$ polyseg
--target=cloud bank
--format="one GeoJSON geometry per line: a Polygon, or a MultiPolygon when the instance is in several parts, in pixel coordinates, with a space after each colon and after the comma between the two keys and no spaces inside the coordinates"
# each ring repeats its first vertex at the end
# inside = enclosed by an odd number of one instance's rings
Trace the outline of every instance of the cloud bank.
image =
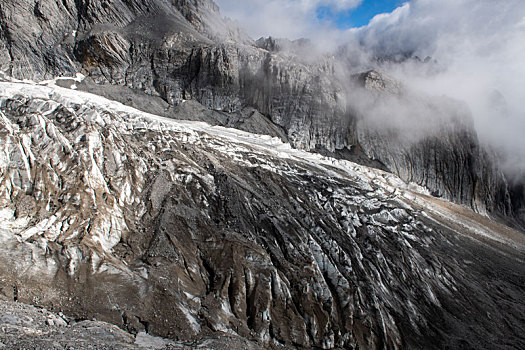
{"type": "Polygon", "coordinates": [[[220,8],[222,14],[232,19],[237,20],[242,28],[243,28],[254,38],[271,36],[279,38],[295,39],[304,38],[314,38],[319,36],[319,32],[324,32],[329,29],[329,24],[321,22],[317,17],[316,10],[322,6],[332,8],[336,11],[341,11],[355,8],[360,5],[363,0],[247,0],[243,1],[233,0],[218,0],[216,1],[220,8]]]}
{"type": "Polygon", "coordinates": [[[222,11],[245,27],[253,37],[268,36],[283,37],[293,39],[306,36],[324,50],[346,45],[348,54],[359,58],[349,62],[359,62],[368,68],[376,67],[387,71],[391,75],[416,90],[432,95],[445,95],[466,102],[472,111],[479,136],[483,142],[488,143],[501,152],[508,169],[519,169],[514,172],[525,175],[525,0],[410,0],[390,13],[380,14],[373,18],[367,26],[342,31],[317,19],[316,10],[320,5],[347,10],[360,6],[361,0],[255,0],[239,2],[232,0],[218,0],[222,11]],[[437,62],[438,69],[433,65],[423,65],[410,60],[400,64],[383,64],[378,67],[377,61],[365,59],[376,57],[398,58],[407,56],[430,57],[437,62]]]}
{"type": "Polygon", "coordinates": [[[466,102],[472,111],[480,138],[500,151],[505,157],[503,161],[509,169],[519,169],[523,177],[525,167],[525,83],[525,1],[519,0],[412,0],[391,13],[376,16],[367,27],[348,31],[348,35],[357,38],[363,49],[376,56],[418,56],[422,58],[429,56],[436,60],[441,68],[438,72],[425,70],[414,66],[411,62],[387,67],[391,74],[416,89],[435,95],[447,95],[466,102]]]}

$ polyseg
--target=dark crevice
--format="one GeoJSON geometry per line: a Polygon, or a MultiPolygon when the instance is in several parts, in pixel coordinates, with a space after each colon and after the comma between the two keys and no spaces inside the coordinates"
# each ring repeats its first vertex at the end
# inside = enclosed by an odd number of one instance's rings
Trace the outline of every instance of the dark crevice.
{"type": "Polygon", "coordinates": [[[19,290],[17,285],[13,285],[12,289],[13,291],[13,300],[14,302],[18,302],[19,298],[19,290]]]}
{"type": "Polygon", "coordinates": [[[213,290],[213,286],[216,274],[215,273],[211,265],[205,256],[201,256],[202,265],[207,273],[207,277],[208,281],[206,284],[206,294],[208,294],[213,290]]]}
{"type": "Polygon", "coordinates": [[[144,327],[144,331],[147,333],[149,333],[150,329],[150,322],[143,320],[139,317],[137,315],[137,318],[140,324],[144,327]]]}
{"type": "Polygon", "coordinates": [[[230,275],[230,278],[228,288],[228,297],[230,305],[230,307],[234,315],[235,315],[238,319],[240,315],[237,315],[237,311],[235,305],[235,301],[234,282],[234,275],[233,270],[230,275]]]}
{"type": "Polygon", "coordinates": [[[47,20],[43,13],[42,12],[40,8],[40,3],[41,2],[37,1],[34,6],[33,11],[34,16],[41,20],[47,20]]]}

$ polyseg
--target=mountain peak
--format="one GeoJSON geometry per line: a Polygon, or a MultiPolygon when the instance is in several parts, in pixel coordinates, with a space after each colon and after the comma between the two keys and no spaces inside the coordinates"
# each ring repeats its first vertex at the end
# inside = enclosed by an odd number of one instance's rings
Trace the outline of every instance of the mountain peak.
{"type": "Polygon", "coordinates": [[[371,91],[387,92],[391,94],[401,94],[401,84],[397,81],[385,74],[376,70],[370,70],[368,71],[357,75],[357,78],[364,88],[371,91]]]}

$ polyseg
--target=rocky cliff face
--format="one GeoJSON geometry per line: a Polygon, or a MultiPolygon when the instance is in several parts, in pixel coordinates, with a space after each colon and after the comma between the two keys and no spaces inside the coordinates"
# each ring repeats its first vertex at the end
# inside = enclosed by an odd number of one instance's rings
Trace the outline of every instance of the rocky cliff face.
{"type": "Polygon", "coordinates": [[[281,137],[295,147],[349,159],[391,171],[404,179],[425,186],[434,194],[470,206],[478,211],[519,218],[522,194],[512,192],[498,166],[496,157],[480,146],[467,110],[437,98],[425,98],[404,90],[400,84],[375,71],[353,77],[339,60],[321,57],[307,61],[301,57],[314,56],[305,41],[295,43],[270,39],[253,43],[238,29],[222,20],[214,3],[207,0],[186,1],[149,0],[117,1],[5,1],[0,7],[0,68],[11,76],[36,80],[62,75],[73,75],[81,71],[89,77],[79,88],[107,96],[148,111],[171,117],[178,117],[177,106],[186,100],[196,101],[191,118],[208,122],[281,137]],[[383,114],[379,124],[373,117],[376,105],[393,100],[400,107],[383,114]],[[384,119],[402,120],[403,124],[384,129],[384,119]],[[391,137],[399,133],[424,135],[408,142],[405,137],[391,137]],[[424,131],[412,125],[426,125],[424,131]]]}
{"type": "Polygon", "coordinates": [[[132,333],[145,332],[179,340],[208,339],[224,332],[250,340],[258,347],[275,348],[485,348],[498,344],[518,348],[523,347],[523,254],[525,250],[523,235],[448,202],[427,196],[424,188],[406,184],[394,175],[345,161],[294,150],[279,140],[195,122],[177,122],[150,115],[93,95],[70,90],[17,83],[0,83],[1,163],[0,270],[2,294],[15,300],[43,305],[81,319],[95,318],[117,324],[132,333]]]}

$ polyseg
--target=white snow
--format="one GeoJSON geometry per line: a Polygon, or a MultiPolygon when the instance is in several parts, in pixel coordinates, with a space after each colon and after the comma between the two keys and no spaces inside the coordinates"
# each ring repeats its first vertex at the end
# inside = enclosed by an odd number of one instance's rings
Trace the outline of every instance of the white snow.
{"type": "Polygon", "coordinates": [[[195,334],[199,333],[201,329],[201,326],[199,322],[195,317],[195,316],[191,314],[189,310],[185,307],[181,305],[179,306],[180,310],[182,311],[189,322],[190,325],[195,334]]]}
{"type": "MultiPolygon", "coordinates": [[[[357,182],[364,188],[375,191],[375,197],[384,198],[394,195],[408,208],[420,206],[429,212],[459,224],[465,228],[459,234],[467,233],[471,236],[480,236],[525,249],[525,241],[517,242],[474,222],[466,216],[452,210],[446,210],[434,200],[427,199],[428,190],[413,183],[407,184],[395,175],[347,161],[335,159],[295,149],[277,138],[263,135],[257,135],[235,129],[209,125],[203,122],[174,120],[147,113],[97,95],[56,86],[56,81],[63,79],[73,79],[80,82],[84,77],[79,74],[73,78],[58,78],[37,84],[25,81],[0,82],[0,98],[8,98],[18,94],[35,99],[52,100],[71,108],[77,106],[102,110],[121,116],[119,120],[109,119],[98,114],[90,117],[90,122],[102,125],[110,120],[123,132],[135,130],[175,131],[180,133],[181,139],[198,144],[204,141],[212,143],[218,150],[227,154],[239,162],[250,164],[248,160],[240,158],[240,150],[250,151],[255,154],[263,154],[270,157],[292,160],[315,167],[330,177],[350,179],[357,182]]],[[[90,147],[89,155],[92,165],[90,173],[86,173],[86,180],[94,186],[98,185],[105,186],[98,159],[96,152],[100,142],[99,136],[89,137],[90,147]]],[[[362,206],[369,209],[378,208],[377,198],[363,198],[362,206]]],[[[124,203],[129,196],[128,187],[124,186],[124,190],[120,195],[120,203],[124,203]]],[[[29,164],[24,164],[25,171],[29,171],[29,164]]],[[[19,151],[30,151],[29,147],[19,151]]],[[[1,119],[5,120],[4,116],[0,114],[1,119]]]]}

